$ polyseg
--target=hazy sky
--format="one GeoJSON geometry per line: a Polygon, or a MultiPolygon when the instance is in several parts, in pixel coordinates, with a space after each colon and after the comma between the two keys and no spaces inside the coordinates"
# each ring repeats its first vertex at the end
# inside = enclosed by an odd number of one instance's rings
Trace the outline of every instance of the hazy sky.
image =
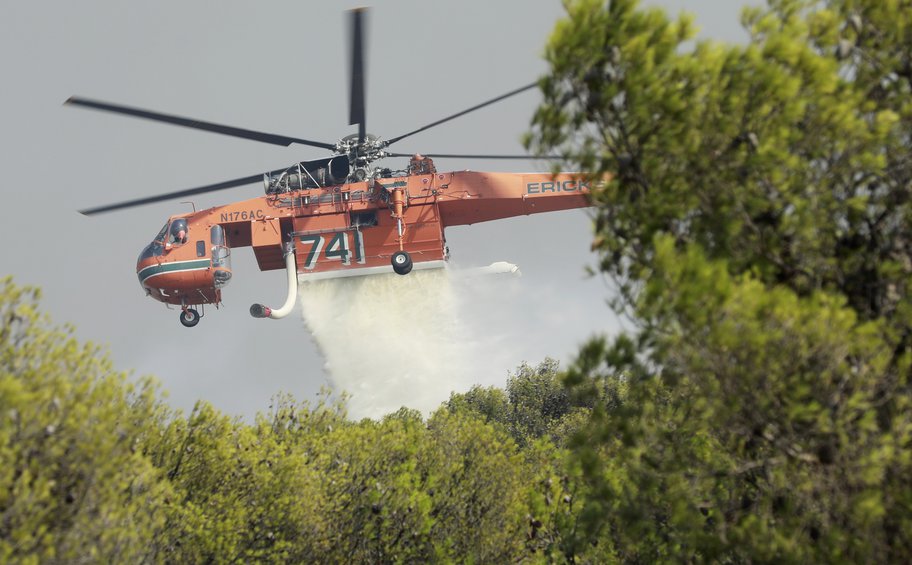
{"type": "MultiPolygon", "coordinates": [[[[71,94],[252,129],[331,142],[356,130],[347,124],[347,10],[358,2],[130,2],[114,1],[0,2],[0,64],[4,79],[0,95],[0,161],[3,173],[0,275],[13,274],[17,283],[41,286],[44,307],[58,323],[74,323],[79,338],[105,345],[119,369],[157,376],[175,406],[187,409],[200,397],[231,414],[248,416],[268,408],[269,398],[282,390],[307,400],[327,381],[322,360],[298,314],[280,321],[251,319],[250,303],[280,304],[284,298],[284,272],[259,272],[249,248],[234,250],[232,283],[224,290],[222,309],[207,307],[202,323],[190,330],[178,324],[178,313],[144,296],[135,276],[135,258],[171,214],[189,210],[189,205],[171,201],[87,219],[77,209],[245,176],[325,155],[318,149],[299,146],[284,148],[61,105],[71,94]]],[[[547,36],[562,12],[560,0],[463,0],[456,2],[403,0],[375,2],[368,18],[367,126],[369,132],[390,138],[530,82],[546,71],[541,55],[547,36]]],[[[491,322],[508,353],[475,382],[503,386],[508,372],[524,360],[535,364],[548,355],[568,361],[579,344],[594,333],[617,331],[617,322],[604,302],[610,290],[603,280],[584,276],[584,266],[595,260],[589,252],[590,222],[584,211],[569,211],[451,229],[446,234],[455,266],[479,266],[503,259],[519,264],[524,275],[500,299],[503,310],[491,322]]],[[[395,151],[517,153],[539,95],[530,92],[400,142],[395,151]]],[[[695,13],[703,36],[732,41],[745,38],[737,20],[742,0],[668,0],[652,4],[695,13]]],[[[438,170],[546,171],[547,164],[529,162],[437,160],[438,170]]],[[[262,194],[262,186],[252,185],[193,198],[198,209],[262,194]]]]}

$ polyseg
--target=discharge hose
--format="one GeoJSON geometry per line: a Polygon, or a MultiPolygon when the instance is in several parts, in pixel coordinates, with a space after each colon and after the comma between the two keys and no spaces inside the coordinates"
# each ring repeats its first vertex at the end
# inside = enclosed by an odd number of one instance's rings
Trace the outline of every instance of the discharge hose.
{"type": "Polygon", "coordinates": [[[293,248],[290,244],[285,256],[288,289],[286,300],[282,307],[276,309],[272,309],[262,304],[253,304],[250,308],[251,315],[256,318],[263,318],[280,319],[291,313],[296,303],[298,286],[297,281],[297,274],[295,257],[293,248]]]}

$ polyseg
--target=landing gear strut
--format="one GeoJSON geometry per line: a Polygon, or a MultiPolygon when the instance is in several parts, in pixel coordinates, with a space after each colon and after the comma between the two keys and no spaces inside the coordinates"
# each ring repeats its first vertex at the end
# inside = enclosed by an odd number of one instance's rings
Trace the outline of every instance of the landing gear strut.
{"type": "Polygon", "coordinates": [[[403,248],[405,228],[403,213],[406,207],[405,196],[401,188],[394,188],[390,193],[390,200],[392,204],[392,216],[396,219],[398,236],[397,239],[400,250],[392,255],[391,260],[392,267],[397,274],[402,275],[408,274],[412,269],[413,264],[410,255],[403,248]]]}
{"type": "Polygon", "coordinates": [[[196,326],[200,320],[200,315],[196,309],[190,308],[186,308],[181,311],[180,316],[180,320],[181,324],[188,328],[196,326]]]}
{"type": "Polygon", "coordinates": [[[393,254],[391,260],[392,267],[397,274],[402,275],[408,274],[412,269],[413,264],[409,254],[404,251],[400,251],[393,254]]]}

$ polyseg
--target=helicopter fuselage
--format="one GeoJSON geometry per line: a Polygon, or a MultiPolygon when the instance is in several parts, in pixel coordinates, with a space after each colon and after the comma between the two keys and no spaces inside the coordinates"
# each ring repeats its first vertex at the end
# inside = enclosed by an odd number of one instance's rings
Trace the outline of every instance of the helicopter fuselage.
{"type": "Polygon", "coordinates": [[[285,253],[292,252],[298,280],[367,275],[394,271],[390,261],[397,252],[408,252],[415,269],[442,267],[448,258],[445,236],[445,228],[512,217],[588,206],[589,184],[572,174],[462,172],[432,172],[270,194],[239,202],[172,217],[155,240],[142,253],[136,267],[140,282],[149,296],[164,303],[180,305],[220,304],[222,288],[231,277],[229,248],[252,246],[260,270],[286,269],[285,253]]]}
{"type": "MultiPolygon", "coordinates": [[[[403,276],[415,269],[443,266],[448,256],[444,233],[445,228],[511,217],[587,206],[588,186],[576,175],[489,173],[467,171],[438,173],[428,154],[395,153],[388,149],[402,140],[543,85],[537,80],[402,134],[384,138],[367,132],[364,23],[366,9],[350,10],[349,125],[357,125],[357,133],[350,133],[335,143],[259,131],[72,95],[65,104],[285,147],[295,144],[329,150],[330,156],[308,160],[262,174],[266,196],[178,216],[173,216],[153,242],[143,250],[137,263],[138,279],[149,296],[164,303],[181,305],[181,324],[195,327],[201,316],[191,305],[220,304],[222,288],[231,278],[229,247],[251,246],[261,270],[285,268],[289,290],[284,306],[275,310],[257,303],[249,310],[254,317],[282,318],[292,310],[299,281],[323,277],[357,276],[392,271],[403,276]],[[373,164],[388,157],[410,157],[409,166],[398,175],[373,164]]],[[[252,184],[260,180],[260,175],[250,175],[202,186],[80,210],[81,214],[91,215],[252,184]]],[[[455,154],[431,153],[441,158],[564,161],[562,155],[455,154]]]]}

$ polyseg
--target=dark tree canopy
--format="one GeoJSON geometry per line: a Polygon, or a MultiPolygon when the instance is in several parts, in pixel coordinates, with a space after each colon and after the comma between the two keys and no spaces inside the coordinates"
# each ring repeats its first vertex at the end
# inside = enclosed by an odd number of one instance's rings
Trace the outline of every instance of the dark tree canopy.
{"type": "Polygon", "coordinates": [[[586,515],[590,540],[608,537],[621,560],[907,561],[912,553],[912,469],[909,373],[912,312],[909,289],[912,255],[912,2],[900,0],[771,0],[768,7],[745,9],[742,19],[751,39],[743,46],[694,40],[691,18],[670,19],[659,9],[640,9],[634,0],[569,1],[567,19],[558,24],[545,52],[552,70],[541,82],[546,101],[537,111],[527,143],[540,154],[559,151],[579,170],[613,179],[594,191],[595,241],[601,269],[618,283],[616,306],[629,314],[639,329],[608,344],[598,339],[584,348],[567,381],[582,391],[602,380],[626,385],[626,396],[594,411],[574,453],[593,492],[586,515]]]}
{"type": "Polygon", "coordinates": [[[546,52],[553,71],[542,81],[546,102],[537,112],[529,144],[543,153],[559,149],[584,172],[613,175],[614,180],[593,195],[598,206],[595,247],[603,254],[602,268],[627,283],[644,278],[657,234],[672,236],[678,245],[698,243],[709,258],[725,259],[732,273],[749,273],[767,284],[783,284],[804,296],[816,290],[839,292],[865,320],[898,313],[908,319],[907,281],[912,273],[911,192],[912,179],[912,44],[909,2],[778,0],[768,9],[746,9],[743,20],[751,41],[741,47],[692,40],[693,24],[686,15],[672,21],[659,9],[638,10],[633,0],[607,2],[579,1],[568,4],[569,18],[558,25],[546,52]]]}

